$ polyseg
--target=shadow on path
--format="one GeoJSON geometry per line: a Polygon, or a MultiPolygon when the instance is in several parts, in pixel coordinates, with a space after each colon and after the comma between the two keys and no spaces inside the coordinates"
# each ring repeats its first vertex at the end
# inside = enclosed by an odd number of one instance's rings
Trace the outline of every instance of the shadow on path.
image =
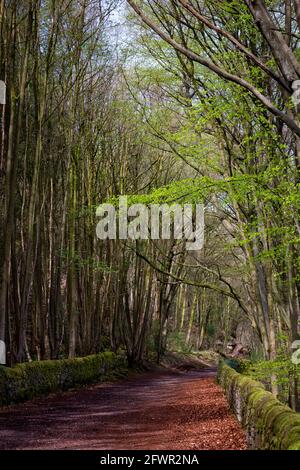
{"type": "Polygon", "coordinates": [[[230,411],[222,390],[215,382],[215,369],[207,369],[183,373],[169,372],[150,372],[132,377],[117,383],[95,385],[76,391],[63,392],[0,410],[0,449],[37,449],[117,450],[159,450],[246,449],[245,436],[238,423],[230,411]]]}

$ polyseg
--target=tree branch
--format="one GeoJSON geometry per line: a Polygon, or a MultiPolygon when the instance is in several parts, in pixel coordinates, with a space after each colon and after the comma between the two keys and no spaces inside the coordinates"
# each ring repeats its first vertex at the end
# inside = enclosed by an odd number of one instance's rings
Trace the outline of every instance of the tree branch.
{"type": "Polygon", "coordinates": [[[222,78],[238,85],[250,92],[254,96],[275,116],[282,120],[292,131],[300,137],[300,129],[294,120],[285,113],[279,109],[253,85],[245,80],[235,75],[228,72],[212,62],[202,57],[178,43],[156,25],[141,9],[133,0],[127,0],[127,2],[144,22],[146,24],[165,41],[178,51],[193,61],[199,63],[215,73],[222,78]]]}
{"type": "Polygon", "coordinates": [[[227,38],[230,42],[236,46],[238,50],[242,52],[258,66],[281,85],[284,88],[289,92],[292,91],[288,83],[279,76],[272,70],[266,66],[263,62],[250,51],[232,35],[226,31],[210,22],[207,18],[202,15],[186,0],[178,0],[180,4],[196,18],[202,23],[222,36],[227,38]]]}

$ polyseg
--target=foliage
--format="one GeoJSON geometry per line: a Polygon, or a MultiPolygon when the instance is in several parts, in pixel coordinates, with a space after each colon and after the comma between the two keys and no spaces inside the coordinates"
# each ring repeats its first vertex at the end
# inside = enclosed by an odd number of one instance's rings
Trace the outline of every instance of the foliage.
{"type": "Polygon", "coordinates": [[[168,351],[172,351],[186,353],[190,353],[192,350],[192,346],[186,343],[186,334],[183,332],[178,331],[174,331],[169,335],[168,340],[168,351]]]}
{"type": "Polygon", "coordinates": [[[294,383],[294,387],[298,388],[300,377],[300,365],[294,364],[292,361],[292,351],[289,351],[287,344],[288,340],[286,336],[281,336],[281,347],[278,349],[276,358],[273,360],[243,361],[239,361],[238,371],[263,383],[270,389],[275,385],[277,385],[279,389],[279,396],[282,401],[288,403],[290,398],[291,387],[291,383],[294,383]]]}

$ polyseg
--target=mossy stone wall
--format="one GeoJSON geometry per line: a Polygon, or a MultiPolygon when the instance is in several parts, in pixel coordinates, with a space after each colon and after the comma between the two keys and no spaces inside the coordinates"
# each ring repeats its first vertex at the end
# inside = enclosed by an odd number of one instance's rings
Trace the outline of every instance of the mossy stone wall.
{"type": "Polygon", "coordinates": [[[270,392],[266,391],[262,384],[250,378],[239,373],[223,362],[219,365],[218,376],[218,382],[224,389],[231,408],[246,431],[247,435],[247,441],[249,449],[292,450],[300,450],[300,414],[294,412],[288,407],[279,402],[270,392]]]}
{"type": "Polygon", "coordinates": [[[112,352],[106,352],[81,358],[58,360],[36,361],[35,362],[19,364],[11,368],[0,366],[0,405],[7,405],[28,400],[34,397],[56,391],[69,389],[78,385],[87,384],[96,381],[103,381],[111,378],[125,375],[127,371],[127,362],[125,358],[112,352]]]}

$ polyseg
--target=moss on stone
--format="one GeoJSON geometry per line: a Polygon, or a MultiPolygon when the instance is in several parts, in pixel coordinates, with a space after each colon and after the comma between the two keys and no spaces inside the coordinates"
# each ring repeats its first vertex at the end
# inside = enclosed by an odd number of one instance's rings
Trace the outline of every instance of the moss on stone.
{"type": "Polygon", "coordinates": [[[118,355],[109,351],[100,354],[79,358],[71,359],[39,361],[28,363],[19,364],[11,368],[0,367],[0,405],[7,405],[13,403],[21,402],[37,396],[60,390],[65,390],[79,385],[86,384],[96,381],[102,381],[126,375],[127,369],[127,363],[124,356],[118,355]]]}
{"type": "Polygon", "coordinates": [[[275,398],[273,394],[265,390],[264,386],[260,383],[248,377],[241,374],[224,363],[220,363],[217,379],[219,384],[224,388],[231,407],[238,417],[247,431],[248,442],[250,448],[292,450],[300,450],[300,415],[294,412],[275,398]]]}
{"type": "Polygon", "coordinates": [[[300,441],[293,443],[292,445],[287,448],[287,450],[300,450],[300,441]]]}

